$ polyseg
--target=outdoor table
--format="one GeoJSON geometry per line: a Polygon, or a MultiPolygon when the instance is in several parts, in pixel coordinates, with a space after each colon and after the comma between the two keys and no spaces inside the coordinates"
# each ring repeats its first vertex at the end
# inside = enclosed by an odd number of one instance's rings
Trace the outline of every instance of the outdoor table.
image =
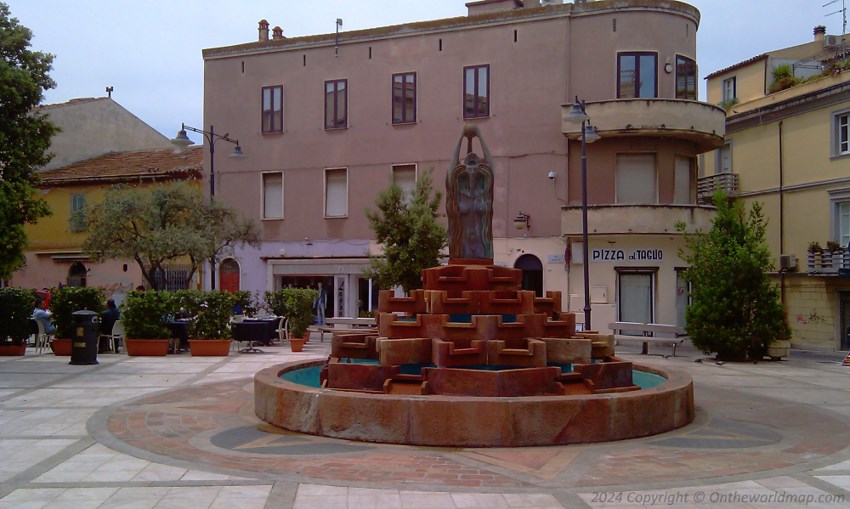
{"type": "Polygon", "coordinates": [[[238,351],[241,353],[263,353],[263,351],[253,346],[253,341],[259,341],[267,345],[270,334],[269,330],[272,328],[273,322],[264,320],[246,320],[232,325],[232,335],[234,340],[240,342],[248,342],[248,347],[238,351]]]}

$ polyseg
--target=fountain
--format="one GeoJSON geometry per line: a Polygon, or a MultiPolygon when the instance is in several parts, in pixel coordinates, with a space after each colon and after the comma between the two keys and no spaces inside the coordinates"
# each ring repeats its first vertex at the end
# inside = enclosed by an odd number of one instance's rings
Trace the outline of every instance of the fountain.
{"type": "Polygon", "coordinates": [[[575,313],[563,312],[560,292],[548,292],[545,298],[521,289],[522,270],[493,265],[492,234],[493,173],[489,153],[477,127],[467,126],[458,142],[446,182],[450,264],[423,270],[423,288],[401,298],[386,290],[380,291],[377,333],[335,333],[329,360],[278,365],[258,372],[255,378],[255,411],[260,418],[276,426],[311,434],[364,441],[452,447],[478,446],[499,447],[599,442],[646,436],[668,431],[690,423],[694,417],[693,384],[687,375],[638,366],[615,356],[612,336],[576,330],[575,313]],[[477,137],[483,149],[483,160],[472,151],[472,142],[477,137]],[[459,160],[462,139],[468,139],[466,158],[459,160]]]}

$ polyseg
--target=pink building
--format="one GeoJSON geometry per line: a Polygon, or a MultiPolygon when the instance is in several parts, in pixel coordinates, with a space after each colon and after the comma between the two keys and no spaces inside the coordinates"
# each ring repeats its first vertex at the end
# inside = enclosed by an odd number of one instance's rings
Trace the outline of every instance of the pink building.
{"type": "Polygon", "coordinates": [[[711,209],[696,204],[696,156],[721,145],[724,131],[724,112],[697,100],[696,37],[700,13],[690,5],[674,1],[610,0],[564,4],[554,1],[486,0],[468,3],[468,16],[372,29],[292,38],[261,20],[257,42],[205,50],[205,124],[238,139],[248,158],[234,160],[219,156],[216,162],[216,196],[262,224],[262,247],[232,252],[221,262],[221,277],[245,290],[322,284],[329,294],[328,315],[351,316],[376,305],[369,280],[362,279],[368,253],[379,253],[364,213],[393,178],[405,187],[431,168],[437,189],[441,189],[453,150],[466,122],[479,125],[495,165],[494,262],[526,270],[526,288],[562,291],[572,311],[583,306],[580,129],[564,121],[576,96],[587,102],[586,110],[602,138],[587,149],[591,293],[593,297],[593,328],[605,330],[608,322],[616,320],[676,323],[685,298],[678,275],[683,263],[675,254],[682,242],[673,225],[680,219],[692,226],[707,227],[711,209]]]}

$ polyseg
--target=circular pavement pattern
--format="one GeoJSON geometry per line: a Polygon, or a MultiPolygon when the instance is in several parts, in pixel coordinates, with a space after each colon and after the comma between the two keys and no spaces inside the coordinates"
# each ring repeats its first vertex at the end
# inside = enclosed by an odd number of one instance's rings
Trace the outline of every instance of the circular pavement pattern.
{"type": "Polygon", "coordinates": [[[816,407],[796,405],[720,389],[704,388],[697,396],[697,417],[694,423],[676,431],[647,438],[598,444],[515,448],[473,448],[453,449],[364,443],[304,435],[276,428],[258,419],[253,413],[253,380],[244,379],[169,390],[104,408],[89,421],[89,433],[110,447],[135,456],[177,466],[190,466],[243,477],[357,486],[427,489],[497,489],[504,491],[550,488],[601,488],[706,483],[741,475],[752,478],[773,476],[777,470],[805,470],[829,461],[825,459],[850,445],[850,431],[837,417],[816,407]],[[793,416],[794,427],[781,427],[793,416]]]}

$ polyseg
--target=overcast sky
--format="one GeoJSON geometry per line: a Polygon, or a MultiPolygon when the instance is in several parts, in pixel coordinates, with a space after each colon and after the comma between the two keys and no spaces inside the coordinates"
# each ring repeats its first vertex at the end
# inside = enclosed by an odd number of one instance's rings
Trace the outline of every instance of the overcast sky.
{"type": "MultiPolygon", "coordinates": [[[[105,87],[114,86],[113,100],[171,139],[182,123],[202,127],[203,63],[201,49],[256,41],[258,20],[266,18],[272,26],[280,25],[288,37],[334,32],[336,18],[344,19],[343,31],[466,15],[465,0],[155,0],[135,1],[113,0],[0,0],[8,4],[12,15],[33,31],[32,48],[56,55],[52,76],[59,86],[47,92],[45,104],[60,103],[74,98],[106,96],[105,87]]],[[[842,8],[842,0],[824,7],[831,0],[690,0],[702,13],[697,42],[697,55],[700,77],[767,51],[811,41],[814,25],[826,25],[828,34],[842,34],[842,14],[828,15],[842,8]]],[[[700,90],[700,99],[705,100],[704,82],[700,90]]],[[[198,135],[190,133],[196,142],[200,142],[198,135]]]]}

